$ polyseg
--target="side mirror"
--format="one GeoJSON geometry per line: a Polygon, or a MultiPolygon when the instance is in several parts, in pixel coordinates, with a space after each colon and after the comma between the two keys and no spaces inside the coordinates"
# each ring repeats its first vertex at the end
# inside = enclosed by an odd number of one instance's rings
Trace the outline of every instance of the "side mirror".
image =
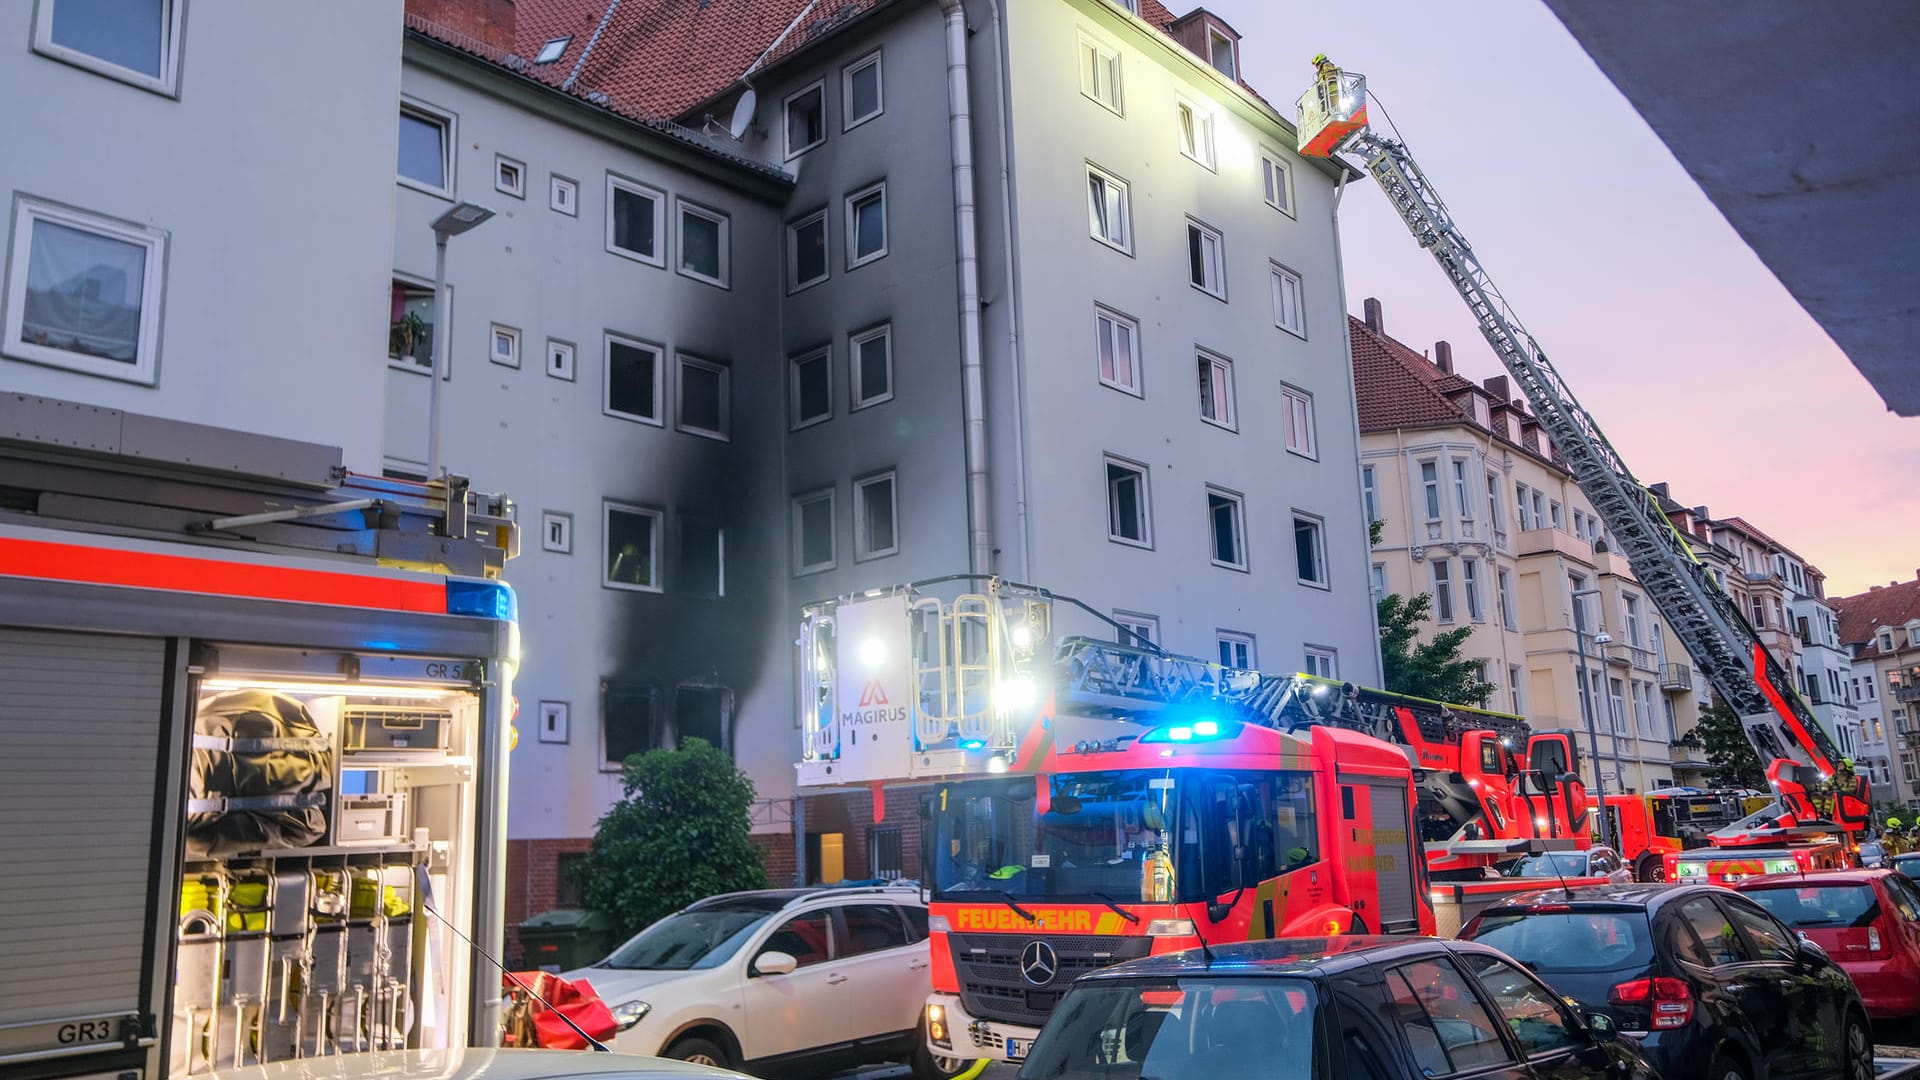
{"type": "Polygon", "coordinates": [[[1797,942],[1796,953],[1799,959],[1804,963],[1816,969],[1823,968],[1831,964],[1831,959],[1821,946],[1807,938],[1799,938],[1797,942]]]}
{"type": "Polygon", "coordinates": [[[1583,1017],[1594,1042],[1603,1044],[1614,1042],[1618,1037],[1618,1030],[1613,1019],[1605,1013],[1588,1013],[1583,1017]]]}
{"type": "Polygon", "coordinates": [[[757,976],[766,976],[791,974],[798,966],[797,959],[790,954],[776,950],[769,950],[757,956],[750,967],[750,974],[757,976]]]}

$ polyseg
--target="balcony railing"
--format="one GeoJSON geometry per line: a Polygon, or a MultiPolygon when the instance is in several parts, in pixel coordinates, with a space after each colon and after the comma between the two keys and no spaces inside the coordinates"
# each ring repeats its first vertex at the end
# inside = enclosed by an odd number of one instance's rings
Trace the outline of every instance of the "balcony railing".
{"type": "Polygon", "coordinates": [[[1660,686],[1665,691],[1687,691],[1693,688],[1692,674],[1689,664],[1668,663],[1661,670],[1660,686]]]}
{"type": "Polygon", "coordinates": [[[1659,670],[1655,653],[1651,650],[1643,648],[1629,646],[1625,650],[1628,654],[1632,666],[1639,670],[1651,672],[1659,670]]]}
{"type": "Polygon", "coordinates": [[[1920,701],[1920,686],[1898,687],[1895,693],[1896,702],[1906,703],[1920,701]]]}

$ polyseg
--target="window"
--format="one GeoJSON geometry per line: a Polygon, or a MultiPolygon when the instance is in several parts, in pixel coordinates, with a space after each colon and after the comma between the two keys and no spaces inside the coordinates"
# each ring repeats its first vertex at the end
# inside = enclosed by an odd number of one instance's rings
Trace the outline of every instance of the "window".
{"type": "Polygon", "coordinates": [[[1431,522],[1437,522],[1442,516],[1441,494],[1437,461],[1426,460],[1419,463],[1426,515],[1426,519],[1431,522]]]}
{"type": "Polygon", "coordinates": [[[1433,958],[1402,965],[1386,974],[1390,1005],[1405,1033],[1416,1067],[1429,1077],[1477,1071],[1514,1060],[1495,1022],[1459,971],[1446,958],[1433,958]]]}
{"type": "Polygon", "coordinates": [[[1764,629],[1768,627],[1766,610],[1763,598],[1756,596],[1751,599],[1751,610],[1753,618],[1753,625],[1757,628],[1764,629]]]}
{"type": "Polygon", "coordinates": [[[1612,729],[1616,734],[1626,734],[1629,726],[1622,682],[1616,678],[1609,678],[1609,718],[1612,729]]]}
{"type": "Polygon", "coordinates": [[[1629,645],[1635,647],[1643,647],[1640,601],[1638,597],[1633,595],[1623,595],[1625,626],[1629,645]]]}
{"type": "Polygon", "coordinates": [[[1520,531],[1532,531],[1536,526],[1530,503],[1530,490],[1526,484],[1516,482],[1515,488],[1516,492],[1517,522],[1520,531]]]}
{"type": "Polygon", "coordinates": [[[1497,600],[1501,624],[1510,631],[1518,631],[1510,571],[1504,567],[1496,567],[1497,600]]]}
{"type": "Polygon", "coordinates": [[[822,347],[813,351],[790,358],[790,428],[797,430],[830,419],[832,415],[831,394],[831,348],[822,347]]]}
{"type": "Polygon", "coordinates": [[[1525,1055],[1530,1057],[1587,1045],[1589,1040],[1570,1017],[1559,997],[1536,978],[1493,956],[1468,953],[1459,957],[1479,979],[1493,1003],[1495,1011],[1505,1019],[1525,1055]]]}
{"type": "Polygon", "coordinates": [[[1210,112],[1194,103],[1180,98],[1176,104],[1181,153],[1208,169],[1214,169],[1213,118],[1210,112]]]}
{"type": "Polygon", "coordinates": [[[1549,523],[1545,508],[1545,495],[1538,489],[1531,491],[1532,510],[1535,528],[1542,529],[1548,528],[1549,523]]]}
{"type": "Polygon", "coordinates": [[[1190,285],[1223,301],[1226,297],[1222,235],[1216,230],[1188,218],[1187,231],[1190,285]]]}
{"type": "Polygon", "coordinates": [[[1330,648],[1312,645],[1306,645],[1304,655],[1306,673],[1334,680],[1339,677],[1338,671],[1337,650],[1330,648]]]}
{"type": "Polygon", "coordinates": [[[1454,459],[1450,463],[1455,491],[1456,510],[1463,520],[1471,520],[1474,502],[1470,497],[1466,460],[1454,459]]]}
{"type": "Polygon", "coordinates": [[[723,287],[729,284],[729,218],[725,215],[682,200],[677,202],[679,222],[679,255],[678,272],[685,276],[723,287]]]}
{"type": "Polygon", "coordinates": [[[1274,309],[1274,321],[1276,326],[1304,339],[1306,335],[1303,307],[1301,278],[1298,274],[1277,264],[1270,264],[1274,309]]]}
{"type": "Polygon", "coordinates": [[[608,501],[603,504],[603,524],[605,567],[604,583],[607,587],[637,591],[658,592],[662,590],[659,571],[659,548],[661,516],[660,511],[608,501]]]}
{"type": "Polygon", "coordinates": [[[852,390],[852,410],[857,410],[892,400],[891,325],[886,324],[854,335],[849,338],[852,390]]]}
{"type": "Polygon", "coordinates": [[[629,756],[661,747],[665,744],[657,704],[657,691],[653,686],[633,682],[608,680],[601,683],[603,771],[618,772],[629,756]]]}
{"type": "Polygon", "coordinates": [[[1096,349],[1099,382],[1137,397],[1143,394],[1140,377],[1137,322],[1107,309],[1096,307],[1096,349]]]}
{"type": "Polygon", "coordinates": [[[793,558],[796,576],[831,569],[836,565],[834,537],[833,490],[828,488],[797,496],[793,500],[793,558]]]}
{"type": "Polygon", "coordinates": [[[1232,40],[1216,30],[1208,28],[1208,58],[1211,65],[1229,79],[1237,79],[1237,70],[1235,60],[1235,46],[1232,40]]]}
{"type": "Polygon", "coordinates": [[[550,511],[544,511],[542,515],[542,547],[545,551],[563,554],[572,554],[572,538],[573,516],[569,513],[550,511]]]}
{"type": "Polygon", "coordinates": [[[1257,665],[1254,646],[1254,639],[1251,635],[1230,631],[1221,630],[1216,632],[1216,641],[1220,662],[1223,667],[1239,670],[1253,670],[1257,665]]]}
{"type": "Polygon", "coordinates": [[[1432,562],[1431,571],[1434,589],[1434,603],[1437,622],[1449,623],[1454,620],[1453,598],[1450,561],[1445,559],[1437,559],[1432,562]]]}
{"type": "Polygon", "coordinates": [[[1289,216],[1293,216],[1293,180],[1291,165],[1283,159],[1279,153],[1271,150],[1262,150],[1262,167],[1264,187],[1264,198],[1267,204],[1289,216]]]}
{"type": "Polygon", "coordinates": [[[609,333],[605,339],[605,395],[603,410],[609,415],[656,425],[663,424],[660,408],[663,375],[662,350],[658,346],[609,333]]]}
{"type": "Polygon", "coordinates": [[[1105,462],[1110,540],[1145,547],[1152,546],[1148,478],[1145,466],[1107,456],[1105,462]]]}
{"type": "MultiPolygon", "coordinates": [[[[433,367],[433,336],[440,321],[437,316],[432,286],[394,278],[391,282],[391,307],[389,333],[389,359],[393,364],[424,374],[433,367]]],[[[8,340],[16,340],[10,330],[8,340]]]]}
{"type": "MultiPolygon", "coordinates": [[[[676,580],[676,590],[687,595],[711,598],[725,597],[725,530],[715,523],[682,517],[680,521],[680,539],[679,562],[676,580]]],[[[687,734],[683,727],[680,734],[687,734]]]]}
{"type": "Polygon", "coordinates": [[[1322,524],[1318,519],[1295,515],[1293,522],[1298,578],[1300,582],[1325,587],[1330,584],[1325,549],[1322,524]]]}
{"type": "Polygon", "coordinates": [[[860,561],[898,554],[896,482],[894,472],[889,472],[854,482],[854,499],[856,527],[855,560],[860,561]]]}
{"type": "Polygon", "coordinates": [[[518,369],[520,366],[520,350],[521,332],[516,328],[495,323],[490,326],[490,362],[518,369]]]}
{"type": "Polygon", "coordinates": [[[1241,495],[1220,489],[1208,487],[1207,498],[1210,538],[1210,560],[1214,565],[1239,570],[1247,569],[1246,548],[1244,530],[1244,503],[1241,495]]]}
{"type": "Polygon", "coordinates": [[[898,908],[890,904],[853,904],[839,908],[847,933],[846,940],[838,955],[845,957],[903,947],[909,944],[908,934],[898,908]]]}
{"type": "Polygon", "coordinates": [[[575,180],[550,173],[550,209],[571,216],[577,216],[578,185],[575,180]]]}
{"type": "Polygon", "coordinates": [[[1499,494],[1499,475],[1490,471],[1485,474],[1486,488],[1489,512],[1489,523],[1492,529],[1498,532],[1503,530],[1504,524],[1502,518],[1499,494]]]}
{"type": "Polygon", "coordinates": [[[769,936],[759,955],[777,951],[794,957],[799,968],[825,962],[829,959],[829,927],[832,913],[828,908],[795,916],[769,936]]]}
{"type": "Polygon", "coordinates": [[[516,198],[525,198],[525,165],[521,162],[496,154],[495,171],[495,184],[496,190],[516,198]]]}
{"type": "Polygon", "coordinates": [[[1461,584],[1470,619],[1476,622],[1484,621],[1484,612],[1480,593],[1479,564],[1476,559],[1462,559],[1461,584]]]}
{"type": "Polygon", "coordinates": [[[564,53],[571,40],[571,36],[563,36],[547,40],[535,58],[534,63],[542,65],[557,62],[564,53]]]}
{"type": "Polygon", "coordinates": [[[1797,961],[1796,935],[1748,900],[1728,897],[1724,904],[1762,962],[1791,963],[1797,961]]]}
{"type": "Polygon", "coordinates": [[[854,268],[884,257],[888,250],[886,215],[886,190],[884,181],[848,196],[846,201],[848,269],[854,268]]]}
{"type": "Polygon", "coordinates": [[[1385,563],[1372,563],[1370,570],[1370,593],[1376,601],[1387,594],[1388,589],[1385,563]]]}
{"type": "Polygon", "coordinates": [[[1362,466],[1362,483],[1363,507],[1368,524],[1380,519],[1377,508],[1377,492],[1375,472],[1375,466],[1362,466]]]}
{"type": "Polygon", "coordinates": [[[1230,430],[1237,430],[1236,423],[1233,376],[1233,364],[1229,359],[1202,351],[1197,354],[1198,385],[1201,415],[1205,421],[1230,430]]]}
{"type": "Polygon", "coordinates": [[[844,130],[850,130],[880,115],[883,110],[883,78],[881,54],[877,51],[843,69],[843,96],[844,130]]]}
{"type": "Polygon", "coordinates": [[[1565,527],[1562,504],[1556,500],[1551,503],[1551,522],[1553,528],[1564,531],[1565,527]]]}
{"type": "Polygon", "coordinates": [[[1525,711],[1522,687],[1524,672],[1520,665],[1509,665],[1509,685],[1511,697],[1511,708],[1513,713],[1517,715],[1524,715],[1525,711]]]}
{"type": "Polygon", "coordinates": [[[823,207],[787,225],[788,248],[787,261],[789,292],[795,292],[825,280],[829,277],[828,258],[828,224],[826,208],[823,207]]]}
{"type": "Polygon", "coordinates": [[[1081,93],[1116,113],[1124,113],[1121,92],[1121,62],[1117,51],[1082,34],[1079,39],[1079,58],[1081,93]]]}
{"type": "Polygon", "coordinates": [[[1088,171],[1089,215],[1090,236],[1120,251],[1131,253],[1132,243],[1130,216],[1129,188],[1126,182],[1089,164],[1088,171]]]}
{"type": "Polygon", "coordinates": [[[149,385],[156,384],[161,309],[168,234],[161,230],[118,222],[17,197],[5,310],[5,335],[0,354],[97,376],[149,385]]]}
{"type": "Polygon", "coordinates": [[[33,50],[123,82],[169,96],[177,94],[183,0],[125,0],[105,5],[97,0],[44,0],[39,4],[33,42],[33,50]]]}
{"type": "Polygon", "coordinates": [[[1286,411],[1286,448],[1291,452],[1312,458],[1316,453],[1312,398],[1307,392],[1283,385],[1282,390],[1283,401],[1286,411]]]}
{"type": "Polygon", "coordinates": [[[1115,638],[1120,644],[1141,647],[1157,643],[1160,638],[1159,620],[1156,616],[1115,610],[1112,618],[1119,628],[1115,638]]]}
{"type": "Polygon", "coordinates": [[[665,195],[661,192],[610,174],[607,178],[608,207],[606,245],[609,252],[656,266],[664,266],[664,253],[661,249],[660,236],[664,228],[665,195]]]}
{"type": "Polygon", "coordinates": [[[820,81],[787,97],[784,104],[785,120],[785,159],[790,160],[826,141],[824,103],[824,81],[820,81]]]}
{"type": "Polygon", "coordinates": [[[730,370],[726,365],[683,353],[677,353],[678,366],[677,381],[678,401],[677,430],[700,436],[725,441],[730,438],[730,370]]]}
{"type": "Polygon", "coordinates": [[[546,357],[546,375],[572,382],[575,378],[575,348],[574,343],[548,339],[546,357]]]}
{"type": "Polygon", "coordinates": [[[400,109],[397,175],[401,183],[430,194],[451,198],[453,193],[453,117],[416,104],[403,104],[400,109]]]}

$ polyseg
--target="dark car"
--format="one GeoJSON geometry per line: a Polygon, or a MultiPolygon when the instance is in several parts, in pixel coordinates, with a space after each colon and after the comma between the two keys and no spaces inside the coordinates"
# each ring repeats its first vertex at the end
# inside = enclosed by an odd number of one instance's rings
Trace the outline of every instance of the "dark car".
{"type": "Polygon", "coordinates": [[[1263,941],[1179,952],[1124,963],[1081,977],[1051,1015],[1018,1074],[1021,1080],[1388,1080],[1463,1074],[1488,1080],[1551,1080],[1652,1077],[1650,1066],[1602,1015],[1591,1023],[1543,982],[1494,949],[1470,943],[1426,938],[1349,937],[1263,941]]]}
{"type": "Polygon", "coordinates": [[[1920,879],[1920,852],[1903,852],[1889,857],[1884,861],[1888,867],[1899,871],[1910,878],[1920,879]]]}
{"type": "Polygon", "coordinates": [[[1886,862],[1888,855],[1883,845],[1876,841],[1863,841],[1856,847],[1856,854],[1861,868],[1881,868],[1886,862]]]}
{"type": "Polygon", "coordinates": [[[1485,909],[1462,930],[1461,937],[1495,946],[1526,965],[1587,1011],[1608,1013],[1622,1033],[1640,1044],[1664,1077],[1749,1078],[1837,1077],[1864,1080],[1873,1076],[1872,1043],[1865,1007],[1849,976],[1818,945],[1802,940],[1754,901],[1723,888],[1696,885],[1561,888],[1513,897],[1485,909]]]}

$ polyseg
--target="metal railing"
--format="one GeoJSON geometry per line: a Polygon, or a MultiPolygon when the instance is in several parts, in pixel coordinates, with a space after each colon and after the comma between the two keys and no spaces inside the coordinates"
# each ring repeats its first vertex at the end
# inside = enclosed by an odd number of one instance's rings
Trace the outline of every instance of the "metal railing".
{"type": "Polygon", "coordinates": [[[1677,663],[1667,663],[1661,670],[1660,685],[1663,690],[1672,691],[1680,691],[1691,690],[1693,686],[1692,671],[1689,665],[1677,663]]]}

